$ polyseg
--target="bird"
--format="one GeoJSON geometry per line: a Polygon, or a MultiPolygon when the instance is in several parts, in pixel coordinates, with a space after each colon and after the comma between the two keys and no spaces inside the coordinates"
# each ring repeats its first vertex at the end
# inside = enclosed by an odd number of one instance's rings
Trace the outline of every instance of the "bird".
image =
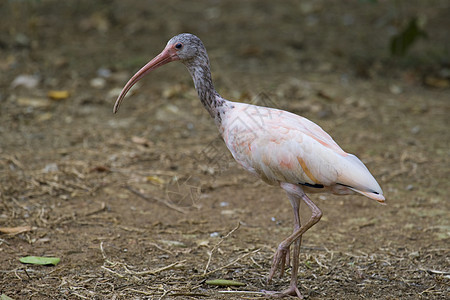
{"type": "Polygon", "coordinates": [[[282,277],[288,264],[292,265],[289,288],[279,292],[275,291],[269,293],[281,296],[290,295],[302,298],[298,285],[299,253],[303,234],[318,222],[323,215],[320,209],[305,193],[331,193],[337,195],[344,195],[358,193],[385,205],[385,199],[381,187],[364,164],[355,155],[345,152],[320,126],[305,118],[283,110],[227,100],[220,96],[213,84],[208,55],[203,43],[195,34],[183,33],[171,38],[161,53],[150,61],[132,76],[123,88],[114,105],[113,112],[117,112],[124,98],[133,85],[150,72],[170,62],[179,61],[186,66],[193,80],[199,99],[214,121],[224,142],[238,164],[270,185],[278,186],[285,191],[292,207],[294,223],[293,233],[283,240],[278,246],[273,258],[267,280],[268,284],[278,272],[282,277]],[[308,222],[301,224],[299,211],[301,200],[312,210],[308,222]]]}

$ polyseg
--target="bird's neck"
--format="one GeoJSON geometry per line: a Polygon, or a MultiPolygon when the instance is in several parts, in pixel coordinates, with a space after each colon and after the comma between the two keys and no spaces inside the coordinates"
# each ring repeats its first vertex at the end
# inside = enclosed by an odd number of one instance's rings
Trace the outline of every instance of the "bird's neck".
{"type": "Polygon", "coordinates": [[[221,108],[224,104],[225,100],[223,100],[215,89],[212,80],[209,63],[209,60],[207,56],[203,56],[199,55],[195,60],[189,61],[184,62],[192,77],[194,82],[194,84],[201,102],[209,113],[216,121],[216,123],[221,121],[220,112],[221,108]]]}

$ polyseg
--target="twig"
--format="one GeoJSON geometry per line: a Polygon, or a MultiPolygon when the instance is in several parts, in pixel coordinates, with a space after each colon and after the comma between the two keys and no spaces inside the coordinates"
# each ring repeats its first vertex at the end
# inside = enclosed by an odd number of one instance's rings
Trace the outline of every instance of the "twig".
{"type": "Polygon", "coordinates": [[[251,257],[252,262],[259,268],[262,269],[263,267],[255,261],[253,257],[251,257]]]}
{"type": "Polygon", "coordinates": [[[107,268],[108,267],[102,266],[100,267],[109,272],[110,272],[115,275],[121,278],[122,278],[126,277],[112,270],[107,268]]]}
{"type": "Polygon", "coordinates": [[[103,247],[103,240],[100,244],[100,249],[102,256],[105,261],[108,261],[104,250],[103,247]]]}
{"type": "Polygon", "coordinates": [[[125,188],[129,190],[129,191],[142,198],[149,201],[149,200],[153,200],[165,205],[171,209],[172,209],[184,214],[187,212],[182,209],[181,209],[175,205],[172,204],[164,200],[153,196],[151,197],[145,195],[136,190],[131,187],[127,185],[125,185],[125,188]]]}
{"type": "Polygon", "coordinates": [[[203,274],[204,277],[207,273],[207,270],[211,262],[214,251],[219,247],[221,243],[233,233],[240,228],[240,222],[238,222],[237,226],[233,229],[218,242],[208,254],[209,255],[207,264],[206,264],[203,274]]]}
{"type": "Polygon", "coordinates": [[[246,291],[230,290],[225,290],[223,291],[218,291],[218,293],[229,294],[248,294],[263,295],[267,295],[267,293],[254,291],[246,291]]]}
{"type": "Polygon", "coordinates": [[[162,300],[170,291],[171,293],[171,290],[165,290],[164,288],[164,293],[160,296],[158,300],[162,300]]]}
{"type": "Polygon", "coordinates": [[[122,229],[126,231],[135,231],[141,233],[147,232],[145,231],[147,230],[143,229],[132,227],[120,225],[117,226],[117,227],[122,229]]]}
{"type": "Polygon", "coordinates": [[[256,253],[260,251],[262,249],[257,249],[255,250],[247,253],[229,263],[228,264],[216,269],[209,272],[205,274],[202,275],[205,276],[206,276],[216,272],[227,268],[234,264],[240,260],[241,260],[248,256],[256,253]]]}
{"type": "Polygon", "coordinates": [[[178,261],[174,263],[168,265],[154,270],[145,271],[137,272],[129,270],[133,275],[154,275],[161,272],[172,268],[178,265],[180,265],[187,261],[185,260],[181,260],[183,261],[178,261]]]}
{"type": "Polygon", "coordinates": [[[24,170],[24,167],[22,163],[15,157],[11,155],[5,155],[2,157],[0,157],[2,159],[8,160],[21,169],[24,170]]]}
{"type": "Polygon", "coordinates": [[[158,244],[150,242],[149,244],[164,252],[168,254],[173,255],[173,252],[172,252],[161,247],[158,244]]]}
{"type": "Polygon", "coordinates": [[[71,295],[72,294],[82,299],[89,299],[89,298],[79,294],[73,291],[71,291],[71,295]]]}
{"type": "Polygon", "coordinates": [[[32,280],[32,278],[27,271],[25,267],[23,270],[26,275],[27,275],[28,279],[32,280]]]}
{"type": "Polygon", "coordinates": [[[178,292],[176,293],[172,293],[171,296],[174,297],[184,296],[191,297],[206,297],[210,296],[208,294],[198,293],[184,293],[178,292]]]}
{"type": "Polygon", "coordinates": [[[434,285],[431,287],[430,287],[423,291],[418,294],[422,296],[424,293],[431,293],[433,292],[435,287],[436,287],[436,284],[434,285]]]}
{"type": "Polygon", "coordinates": [[[318,257],[314,257],[314,259],[319,266],[326,269],[330,269],[325,265],[323,264],[316,258],[318,257]]]}
{"type": "Polygon", "coordinates": [[[131,288],[126,288],[128,289],[124,289],[130,291],[137,293],[143,294],[145,295],[149,295],[151,296],[155,294],[151,292],[149,292],[138,290],[131,288]]]}

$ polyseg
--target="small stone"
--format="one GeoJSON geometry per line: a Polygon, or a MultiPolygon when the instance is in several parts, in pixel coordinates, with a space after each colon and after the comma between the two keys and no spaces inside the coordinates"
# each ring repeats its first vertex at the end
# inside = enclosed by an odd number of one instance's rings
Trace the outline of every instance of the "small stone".
{"type": "Polygon", "coordinates": [[[106,68],[99,68],[97,71],[97,75],[100,77],[104,78],[108,78],[110,77],[112,73],[111,70],[110,70],[106,68]]]}
{"type": "Polygon", "coordinates": [[[91,87],[99,89],[104,88],[106,84],[106,80],[105,79],[100,77],[98,77],[91,79],[90,82],[91,87]]]}
{"type": "Polygon", "coordinates": [[[403,89],[399,86],[394,84],[390,86],[389,89],[391,93],[397,95],[402,93],[403,91],[403,89]]]}
{"type": "Polygon", "coordinates": [[[26,35],[22,33],[18,33],[15,37],[15,41],[18,46],[25,47],[29,47],[31,43],[30,38],[26,35]]]}
{"type": "Polygon", "coordinates": [[[122,88],[113,88],[108,91],[107,97],[110,98],[117,98],[120,94],[122,90],[122,88]]]}
{"type": "Polygon", "coordinates": [[[49,164],[48,164],[44,167],[43,172],[46,173],[57,172],[58,170],[58,165],[55,163],[51,163],[49,164]]]}
{"type": "Polygon", "coordinates": [[[19,75],[13,80],[11,84],[11,88],[14,88],[20,86],[30,89],[35,88],[38,84],[40,79],[39,76],[35,75],[19,75]]]}
{"type": "Polygon", "coordinates": [[[416,134],[419,133],[421,128],[419,127],[421,126],[413,126],[415,127],[411,128],[411,132],[412,134],[416,134]]]}

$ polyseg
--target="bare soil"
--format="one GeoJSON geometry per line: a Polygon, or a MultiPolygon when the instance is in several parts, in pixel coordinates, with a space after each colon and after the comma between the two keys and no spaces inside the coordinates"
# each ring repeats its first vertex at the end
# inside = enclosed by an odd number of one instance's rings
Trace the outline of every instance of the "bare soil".
{"type": "MultiPolygon", "coordinates": [[[[15,299],[262,299],[264,290],[280,291],[288,286],[290,271],[267,285],[266,280],[275,248],[292,230],[291,206],[280,188],[268,186],[248,174],[235,163],[218,136],[217,130],[197,97],[188,73],[181,64],[172,63],[147,76],[124,102],[117,116],[111,110],[118,92],[133,73],[162,50],[170,36],[186,31],[200,36],[209,51],[216,88],[227,99],[278,107],[304,116],[321,125],[347,151],[355,154],[365,162],[384,190],[388,205],[384,206],[360,196],[310,195],[324,213],[324,218],[303,237],[299,281],[301,291],[307,299],[449,299],[449,103],[449,1],[195,1],[10,1],[0,3],[0,230],[12,230],[11,234],[0,234],[0,293],[15,299]],[[414,16],[418,17],[429,37],[415,42],[405,57],[390,57],[388,40],[414,16]],[[23,265],[18,258],[29,255],[61,257],[58,266],[23,265]],[[235,287],[212,286],[205,281],[214,279],[233,279],[246,285],[235,287]],[[70,92],[66,95],[48,97],[51,91],[70,92]],[[31,75],[23,81],[13,81],[21,75],[31,75]]],[[[302,207],[302,219],[309,218],[308,208],[302,207]]]]}

